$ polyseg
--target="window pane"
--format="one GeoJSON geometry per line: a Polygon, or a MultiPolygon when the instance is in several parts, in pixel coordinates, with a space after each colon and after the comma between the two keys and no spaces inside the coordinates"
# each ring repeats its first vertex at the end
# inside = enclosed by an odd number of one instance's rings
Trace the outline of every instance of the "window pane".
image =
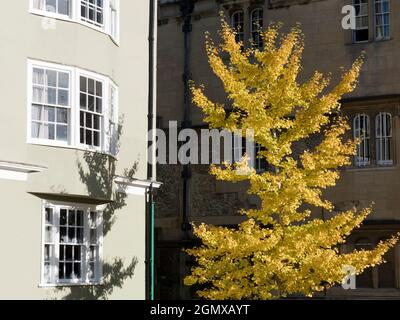
{"type": "Polygon", "coordinates": [[[85,92],[87,91],[87,78],[81,76],[80,79],[80,91],[85,92]]]}
{"type": "Polygon", "coordinates": [[[86,114],[86,127],[88,128],[92,128],[93,126],[92,127],[93,121],[93,114],[86,114]]]}
{"type": "Polygon", "coordinates": [[[69,104],[69,92],[68,90],[60,89],[58,91],[58,105],[64,106],[68,106],[69,104]]]}
{"type": "Polygon", "coordinates": [[[102,113],[102,99],[100,98],[96,98],[96,112],[98,113],[102,113]]]}
{"type": "Polygon", "coordinates": [[[32,99],[34,103],[45,103],[44,92],[44,87],[34,86],[33,88],[32,99]]]}
{"type": "Polygon", "coordinates": [[[69,15],[69,1],[71,0],[58,0],[58,13],[61,14],[65,15],[69,15]]]}
{"type": "Polygon", "coordinates": [[[54,12],[55,14],[56,10],[56,0],[46,0],[46,11],[50,12],[54,12]]]}
{"type": "Polygon", "coordinates": [[[80,108],[84,110],[88,109],[87,108],[87,95],[85,93],[81,93],[80,96],[80,108]]]}
{"type": "Polygon", "coordinates": [[[40,138],[40,132],[42,129],[42,125],[39,123],[33,122],[31,126],[32,128],[31,127],[31,132],[32,138],[40,138]]]}
{"type": "Polygon", "coordinates": [[[100,130],[100,116],[94,115],[93,128],[97,130],[100,130]]]}
{"type": "Polygon", "coordinates": [[[68,141],[68,127],[64,125],[57,125],[57,140],[60,141],[68,141]]]}
{"type": "Polygon", "coordinates": [[[59,263],[59,278],[61,279],[65,279],[65,263],[59,263]]]}
{"type": "Polygon", "coordinates": [[[45,107],[43,111],[43,121],[48,122],[55,122],[55,108],[51,107],[45,107]]]}
{"type": "Polygon", "coordinates": [[[55,138],[55,128],[54,124],[45,124],[43,130],[44,128],[44,138],[54,140],[55,138]]]}
{"type": "Polygon", "coordinates": [[[48,88],[47,91],[47,98],[46,103],[55,105],[56,103],[57,105],[57,90],[54,88],[48,88]]]}
{"type": "Polygon", "coordinates": [[[103,24],[103,13],[100,11],[96,11],[96,20],[99,24],[103,24]]]}
{"type": "Polygon", "coordinates": [[[45,211],[45,223],[51,225],[53,225],[53,210],[50,208],[46,208],[45,211]]]}
{"type": "Polygon", "coordinates": [[[32,120],[35,120],[40,121],[42,117],[41,115],[42,111],[42,106],[34,105],[32,107],[32,120]]]}
{"type": "Polygon", "coordinates": [[[48,227],[45,228],[45,239],[46,243],[53,243],[54,240],[53,227],[48,226],[48,227]]]}
{"type": "Polygon", "coordinates": [[[43,69],[33,68],[33,84],[37,84],[44,85],[44,71],[43,69]]]}
{"type": "Polygon", "coordinates": [[[92,132],[90,130],[86,130],[85,136],[86,140],[86,144],[88,145],[92,145],[92,132]]]}
{"type": "Polygon", "coordinates": [[[97,212],[92,212],[94,211],[90,212],[90,228],[96,228],[97,224],[97,212]]]}
{"type": "Polygon", "coordinates": [[[81,261],[81,246],[74,246],[74,261],[81,261]]]}
{"type": "Polygon", "coordinates": [[[75,224],[75,211],[73,210],[69,210],[68,215],[68,225],[70,226],[74,226],[75,224]]]}
{"type": "Polygon", "coordinates": [[[65,275],[66,279],[72,279],[73,274],[73,270],[72,268],[73,264],[71,263],[66,263],[65,266],[66,273],[65,275]]]}
{"type": "Polygon", "coordinates": [[[65,209],[61,209],[60,212],[60,225],[66,225],[67,223],[66,224],[67,218],[67,210],[65,209]]]}
{"type": "Polygon", "coordinates": [[[89,95],[88,98],[88,110],[93,111],[95,111],[94,104],[95,103],[94,96],[89,95]]]}
{"type": "Polygon", "coordinates": [[[73,261],[73,246],[69,245],[64,247],[66,247],[66,256],[65,260],[68,261],[73,261]]]}
{"type": "Polygon", "coordinates": [[[44,279],[45,283],[51,283],[51,266],[49,262],[45,262],[44,265],[44,279]]]}
{"type": "Polygon", "coordinates": [[[89,266],[89,277],[90,279],[94,279],[95,277],[95,265],[94,263],[90,263],[89,266]]]}
{"type": "Polygon", "coordinates": [[[95,18],[95,13],[94,9],[90,8],[89,9],[89,19],[93,21],[95,19],[94,16],[95,18]]]}
{"type": "Polygon", "coordinates": [[[103,93],[102,86],[102,82],[97,81],[96,84],[96,95],[100,97],[102,97],[102,91],[103,93]]]}
{"type": "Polygon", "coordinates": [[[75,228],[72,227],[73,228],[69,227],[71,228],[68,228],[68,242],[71,243],[77,243],[77,240],[75,234],[75,228]]]}
{"type": "Polygon", "coordinates": [[[68,243],[67,230],[67,228],[65,227],[60,227],[60,242],[63,243],[68,243]]]}
{"type": "Polygon", "coordinates": [[[65,258],[66,246],[62,245],[60,245],[59,250],[60,254],[59,252],[60,257],[59,255],[59,260],[63,261],[67,258],[65,258]]]}
{"type": "Polygon", "coordinates": [[[54,246],[52,245],[45,245],[44,256],[45,261],[49,262],[53,257],[54,255],[54,246]]]}
{"type": "Polygon", "coordinates": [[[46,70],[46,82],[45,84],[46,86],[57,87],[57,72],[52,70],[46,70]]]}
{"type": "Polygon", "coordinates": [[[76,279],[80,279],[81,277],[81,264],[79,263],[75,263],[74,266],[74,274],[73,278],[76,279]]]}
{"type": "Polygon", "coordinates": [[[62,123],[67,124],[68,122],[68,110],[66,109],[61,108],[57,108],[57,121],[58,123],[62,123]]]}
{"type": "Polygon", "coordinates": [[[83,5],[81,7],[81,16],[82,18],[86,18],[87,16],[87,7],[83,5]]]}
{"type": "Polygon", "coordinates": [[[97,242],[97,234],[96,229],[91,229],[90,232],[90,243],[92,244],[96,244],[97,242]]]}
{"type": "Polygon", "coordinates": [[[62,88],[69,89],[69,73],[62,72],[58,72],[58,87],[62,88]]]}
{"type": "Polygon", "coordinates": [[[77,213],[77,225],[79,226],[83,226],[84,224],[84,212],[80,210],[78,210],[77,213]]]}
{"type": "Polygon", "coordinates": [[[83,243],[83,239],[84,235],[83,228],[78,228],[76,229],[77,235],[76,234],[77,242],[78,243],[83,243]]]}
{"type": "Polygon", "coordinates": [[[95,261],[96,257],[96,246],[90,246],[89,255],[89,261],[95,261]]]}
{"type": "Polygon", "coordinates": [[[100,137],[99,132],[95,131],[93,133],[93,145],[97,147],[100,147],[100,137]]]}
{"type": "Polygon", "coordinates": [[[88,79],[88,93],[94,95],[95,93],[95,81],[92,79],[88,79]]]}
{"type": "Polygon", "coordinates": [[[392,135],[391,121],[391,117],[392,116],[388,115],[386,117],[386,136],[388,136],[388,137],[392,135]]]}
{"type": "Polygon", "coordinates": [[[80,130],[80,143],[83,144],[85,143],[85,131],[82,127],[80,130]]]}
{"type": "Polygon", "coordinates": [[[85,126],[85,115],[87,115],[83,112],[80,112],[80,126],[83,127],[85,126]]]}

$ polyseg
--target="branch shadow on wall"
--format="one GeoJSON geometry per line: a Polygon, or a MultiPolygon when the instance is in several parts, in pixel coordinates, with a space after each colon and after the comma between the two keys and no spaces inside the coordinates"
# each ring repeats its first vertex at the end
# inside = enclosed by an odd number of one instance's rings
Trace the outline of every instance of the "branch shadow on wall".
{"type": "MultiPolygon", "coordinates": [[[[103,236],[105,237],[111,230],[116,220],[116,212],[126,206],[126,202],[127,194],[122,190],[116,191],[113,187],[116,174],[116,158],[109,155],[97,152],[85,151],[82,157],[77,159],[77,166],[81,182],[86,184],[88,198],[105,204],[103,210],[103,236]]],[[[70,291],[62,298],[68,300],[87,300],[107,299],[113,292],[115,288],[122,288],[125,281],[133,276],[138,260],[135,256],[126,266],[126,261],[119,257],[115,257],[112,261],[106,262],[103,261],[103,280],[101,285],[68,287],[69,288],[58,288],[62,291],[70,291]]],[[[137,171],[138,160],[131,167],[123,170],[122,176],[128,179],[132,179],[137,171]]],[[[117,136],[110,138],[117,142],[122,132],[122,123],[121,119],[118,125],[117,136]]]]}
{"type": "Polygon", "coordinates": [[[116,258],[110,263],[105,263],[103,266],[103,276],[104,280],[101,285],[91,286],[86,286],[72,287],[68,289],[70,292],[62,298],[65,300],[97,300],[108,299],[113,292],[115,288],[122,288],[125,281],[126,280],[133,277],[135,268],[138,262],[137,258],[135,256],[127,267],[124,266],[124,260],[120,258],[116,258]]]}

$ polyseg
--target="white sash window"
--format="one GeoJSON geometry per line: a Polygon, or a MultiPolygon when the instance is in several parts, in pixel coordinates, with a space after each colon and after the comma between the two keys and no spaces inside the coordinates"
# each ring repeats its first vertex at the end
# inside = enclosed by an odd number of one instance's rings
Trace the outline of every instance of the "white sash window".
{"type": "Polygon", "coordinates": [[[29,76],[28,95],[28,143],[46,145],[68,147],[104,152],[116,156],[118,141],[118,88],[110,78],[81,69],[37,61],[30,61],[28,63],[29,76]]]}
{"type": "Polygon", "coordinates": [[[102,213],[94,207],[83,205],[73,205],[57,203],[44,202],[43,211],[43,238],[42,257],[43,261],[42,268],[41,285],[46,286],[56,285],[89,284],[97,284],[101,283],[102,277],[102,213]]]}

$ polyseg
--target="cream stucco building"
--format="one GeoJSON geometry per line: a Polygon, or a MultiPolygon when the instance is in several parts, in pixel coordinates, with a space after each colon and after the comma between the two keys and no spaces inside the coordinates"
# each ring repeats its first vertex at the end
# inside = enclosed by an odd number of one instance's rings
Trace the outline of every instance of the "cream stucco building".
{"type": "Polygon", "coordinates": [[[0,235],[2,262],[0,269],[0,299],[145,299],[146,252],[145,243],[146,192],[150,186],[147,161],[147,122],[149,95],[149,27],[150,13],[148,1],[115,0],[20,0],[4,2],[1,12],[0,47],[1,83],[0,132],[0,188],[2,231],[0,235]]]}

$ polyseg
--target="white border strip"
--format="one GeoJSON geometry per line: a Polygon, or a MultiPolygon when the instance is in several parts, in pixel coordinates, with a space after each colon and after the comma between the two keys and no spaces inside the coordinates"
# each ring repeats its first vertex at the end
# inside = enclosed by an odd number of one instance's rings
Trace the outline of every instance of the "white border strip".
{"type": "Polygon", "coordinates": [[[162,184],[162,183],[155,181],[144,180],[134,179],[130,179],[122,177],[116,177],[114,180],[117,186],[116,192],[125,194],[134,195],[138,195],[143,196],[146,194],[146,190],[151,187],[158,189],[162,184]]]}
{"type": "Polygon", "coordinates": [[[26,181],[27,181],[29,173],[34,173],[41,172],[47,169],[46,167],[20,163],[0,161],[0,180],[26,181]]]}

